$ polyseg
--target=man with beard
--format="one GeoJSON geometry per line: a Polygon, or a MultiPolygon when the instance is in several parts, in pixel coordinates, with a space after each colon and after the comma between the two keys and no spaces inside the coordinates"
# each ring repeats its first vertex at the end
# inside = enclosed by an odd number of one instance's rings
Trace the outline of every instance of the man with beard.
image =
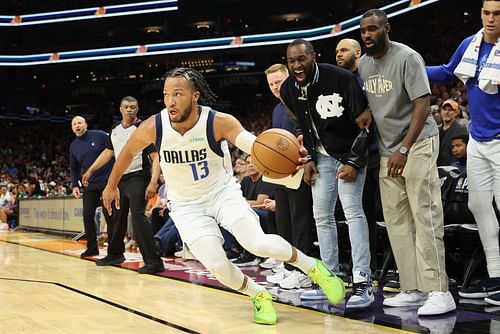
{"type": "Polygon", "coordinates": [[[458,294],[464,298],[485,298],[486,302],[495,305],[500,305],[500,253],[498,221],[492,203],[494,197],[497,209],[500,209],[500,141],[500,1],[484,0],[481,10],[482,29],[475,34],[464,39],[451,58],[448,64],[439,66],[431,66],[426,69],[431,81],[446,83],[451,83],[459,79],[463,82],[466,88],[468,98],[470,118],[470,140],[467,146],[467,169],[469,200],[468,205],[476,220],[487,263],[488,278],[484,280],[475,286],[461,289],[458,294]]]}
{"type": "Polygon", "coordinates": [[[418,315],[433,315],[446,313],[455,309],[456,305],[448,289],[448,279],[445,269],[445,254],[443,238],[444,233],[440,186],[436,162],[439,149],[438,129],[434,120],[428,111],[430,90],[422,57],[408,46],[389,40],[390,25],[384,12],[373,8],[363,15],[360,24],[360,30],[366,53],[360,60],[359,72],[363,82],[370,106],[371,112],[364,112],[357,120],[360,127],[369,128],[372,114],[377,127],[378,148],[381,155],[379,181],[384,216],[392,248],[399,271],[402,292],[394,297],[384,299],[384,306],[398,307],[424,305],[417,310],[418,315]]]}
{"type": "MultiPolygon", "coordinates": [[[[343,39],[337,44],[335,52],[337,65],[342,67],[352,72],[356,75],[358,75],[359,60],[362,54],[361,46],[357,40],[347,38],[343,39]]],[[[362,82],[359,83],[362,84],[362,82]]]]}
{"type": "MultiPolygon", "coordinates": [[[[370,249],[371,257],[370,266],[373,278],[377,269],[376,257],[377,235],[377,211],[380,206],[380,193],[378,184],[379,162],[380,158],[377,147],[375,133],[376,129],[373,125],[370,131],[370,140],[367,165],[367,170],[363,193],[363,208],[368,222],[370,249]]],[[[356,77],[361,87],[364,86],[358,72],[359,62],[362,55],[361,46],[357,40],[348,38],[340,40],[336,47],[336,59],[337,65],[342,67],[352,72],[356,77]]]]}
{"type": "MultiPolygon", "coordinates": [[[[147,274],[162,272],[164,268],[159,251],[155,246],[151,224],[147,223],[145,215],[146,200],[155,195],[160,172],[158,154],[155,150],[154,145],[150,145],[141,152],[134,156],[133,161],[122,177],[119,186],[123,195],[120,200],[121,210],[116,211],[113,223],[108,226],[108,253],[106,257],[96,261],[96,265],[101,266],[120,264],[126,260],[123,255],[125,250],[123,240],[126,233],[129,210],[130,209],[133,231],[145,265],[138,269],[138,273],[147,274]]],[[[131,96],[127,96],[121,99],[120,112],[122,116],[122,121],[113,127],[107,143],[106,148],[83,176],[82,180],[85,185],[91,175],[110,160],[118,158],[130,137],[137,129],[142,122],[136,117],[139,109],[137,100],[131,96]]]]}
{"type": "Polygon", "coordinates": [[[136,154],[154,142],[161,157],[161,166],[166,182],[167,196],[170,201],[170,214],[182,238],[193,254],[220,282],[233,289],[250,296],[254,306],[253,321],[260,324],[275,324],[278,318],[272,302],[273,297],[266,289],[243,274],[239,268],[229,261],[222,247],[223,238],[218,224],[231,233],[244,248],[258,256],[269,257],[288,262],[304,271],[323,288],[331,303],[339,303],[344,297],[344,283],[329,271],[323,262],[307,256],[276,235],[263,233],[257,216],[243,196],[240,187],[233,177],[228,141],[249,154],[256,137],[243,128],[239,121],[231,115],[215,111],[198,103],[210,104],[215,102],[215,96],[200,73],[190,68],[176,68],[166,73],[163,92],[166,108],[156,115],[147,119],[131,137],[116,162],[103,195],[106,208],[112,211],[112,201],[118,209],[120,194],[117,186],[121,176],[136,154]]]}
{"type": "Polygon", "coordinates": [[[368,225],[362,206],[362,195],[366,172],[366,162],[368,143],[365,133],[358,128],[354,119],[367,108],[367,101],[354,74],[347,70],[333,65],[316,63],[313,46],[307,40],[297,39],[287,46],[287,62],[290,75],[282,85],[280,92],[283,102],[295,115],[304,137],[304,144],[310,155],[304,167],[304,181],[311,185],[313,201],[313,213],[316,225],[321,257],[332,271],[339,271],[339,264],[337,230],[335,218],[336,197],[340,198],[348,226],[353,267],[353,292],[346,305],[347,308],[365,308],[372,304],[374,300],[370,278],[370,257],[368,225]]]}
{"type": "Polygon", "coordinates": [[[465,128],[457,122],[453,114],[455,110],[459,110],[459,103],[452,99],[448,99],[442,103],[441,107],[442,125],[439,129],[439,140],[440,146],[439,153],[437,161],[437,166],[447,166],[451,165],[453,158],[451,147],[451,143],[452,139],[458,135],[467,134],[467,129],[465,128]]]}
{"type": "MultiPolygon", "coordinates": [[[[71,144],[69,150],[70,171],[72,182],[72,193],[74,197],[78,199],[82,196],[79,181],[81,173],[86,171],[90,167],[105,148],[109,136],[106,132],[98,130],[87,130],[88,125],[84,117],[79,116],[75,116],[72,120],[71,124],[72,130],[76,137],[71,144]]],[[[101,194],[104,188],[114,162],[110,161],[97,172],[92,177],[88,179],[83,192],[83,215],[84,229],[87,241],[87,249],[80,256],[81,258],[99,255],[96,232],[96,225],[94,220],[96,209],[100,204],[101,200],[101,194]]],[[[108,225],[112,223],[107,211],[104,211],[105,218],[108,225]]]]}

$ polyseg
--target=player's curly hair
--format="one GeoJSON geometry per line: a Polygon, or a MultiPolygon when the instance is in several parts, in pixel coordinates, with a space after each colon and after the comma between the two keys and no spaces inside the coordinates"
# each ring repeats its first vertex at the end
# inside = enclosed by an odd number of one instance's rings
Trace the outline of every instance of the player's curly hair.
{"type": "Polygon", "coordinates": [[[216,102],[217,95],[212,91],[207,82],[205,78],[197,71],[191,68],[178,67],[173,69],[166,72],[164,76],[164,79],[175,77],[184,77],[191,85],[193,89],[200,92],[200,103],[207,105],[211,105],[216,102]]]}

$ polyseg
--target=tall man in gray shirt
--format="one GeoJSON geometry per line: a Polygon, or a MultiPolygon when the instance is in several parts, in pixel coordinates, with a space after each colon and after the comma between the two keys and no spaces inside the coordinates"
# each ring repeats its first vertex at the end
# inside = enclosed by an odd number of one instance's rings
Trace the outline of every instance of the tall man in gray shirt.
{"type": "MultiPolygon", "coordinates": [[[[424,304],[417,311],[418,315],[433,315],[446,313],[455,309],[456,305],[448,289],[448,279],[445,268],[443,213],[438,173],[436,163],[439,150],[438,130],[435,122],[428,111],[430,90],[423,59],[419,54],[404,44],[390,41],[388,35],[390,28],[385,12],[374,8],[363,15],[360,24],[361,37],[367,53],[360,59],[359,72],[362,79],[373,117],[378,129],[377,140],[381,157],[379,179],[383,211],[391,244],[400,275],[401,293],[391,298],[387,298],[383,301],[384,306],[400,307],[424,304]]],[[[371,116],[368,111],[357,117],[358,125],[365,128],[371,124],[371,116]]]]}

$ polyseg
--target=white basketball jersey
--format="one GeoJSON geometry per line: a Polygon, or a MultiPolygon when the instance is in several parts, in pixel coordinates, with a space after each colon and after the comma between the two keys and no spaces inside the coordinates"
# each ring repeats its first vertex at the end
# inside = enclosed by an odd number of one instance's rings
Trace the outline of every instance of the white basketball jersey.
{"type": "Polygon", "coordinates": [[[213,126],[216,112],[208,107],[201,107],[200,118],[193,128],[189,130],[183,135],[172,128],[167,109],[162,110],[156,117],[156,147],[160,157],[160,164],[165,180],[167,192],[167,198],[172,201],[191,201],[199,199],[211,192],[220,190],[226,184],[233,181],[233,172],[230,154],[227,141],[223,140],[216,142],[214,137],[213,126]]]}

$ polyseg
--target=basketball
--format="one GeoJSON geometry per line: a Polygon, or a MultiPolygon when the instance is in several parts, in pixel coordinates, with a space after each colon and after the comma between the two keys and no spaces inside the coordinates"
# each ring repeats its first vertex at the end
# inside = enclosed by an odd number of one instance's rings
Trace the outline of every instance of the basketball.
{"type": "Polygon", "coordinates": [[[277,179],[286,177],[296,171],[297,164],[300,157],[299,149],[300,145],[296,137],[288,131],[283,129],[274,128],[262,132],[256,139],[252,147],[252,162],[257,169],[266,177],[277,179]]]}

